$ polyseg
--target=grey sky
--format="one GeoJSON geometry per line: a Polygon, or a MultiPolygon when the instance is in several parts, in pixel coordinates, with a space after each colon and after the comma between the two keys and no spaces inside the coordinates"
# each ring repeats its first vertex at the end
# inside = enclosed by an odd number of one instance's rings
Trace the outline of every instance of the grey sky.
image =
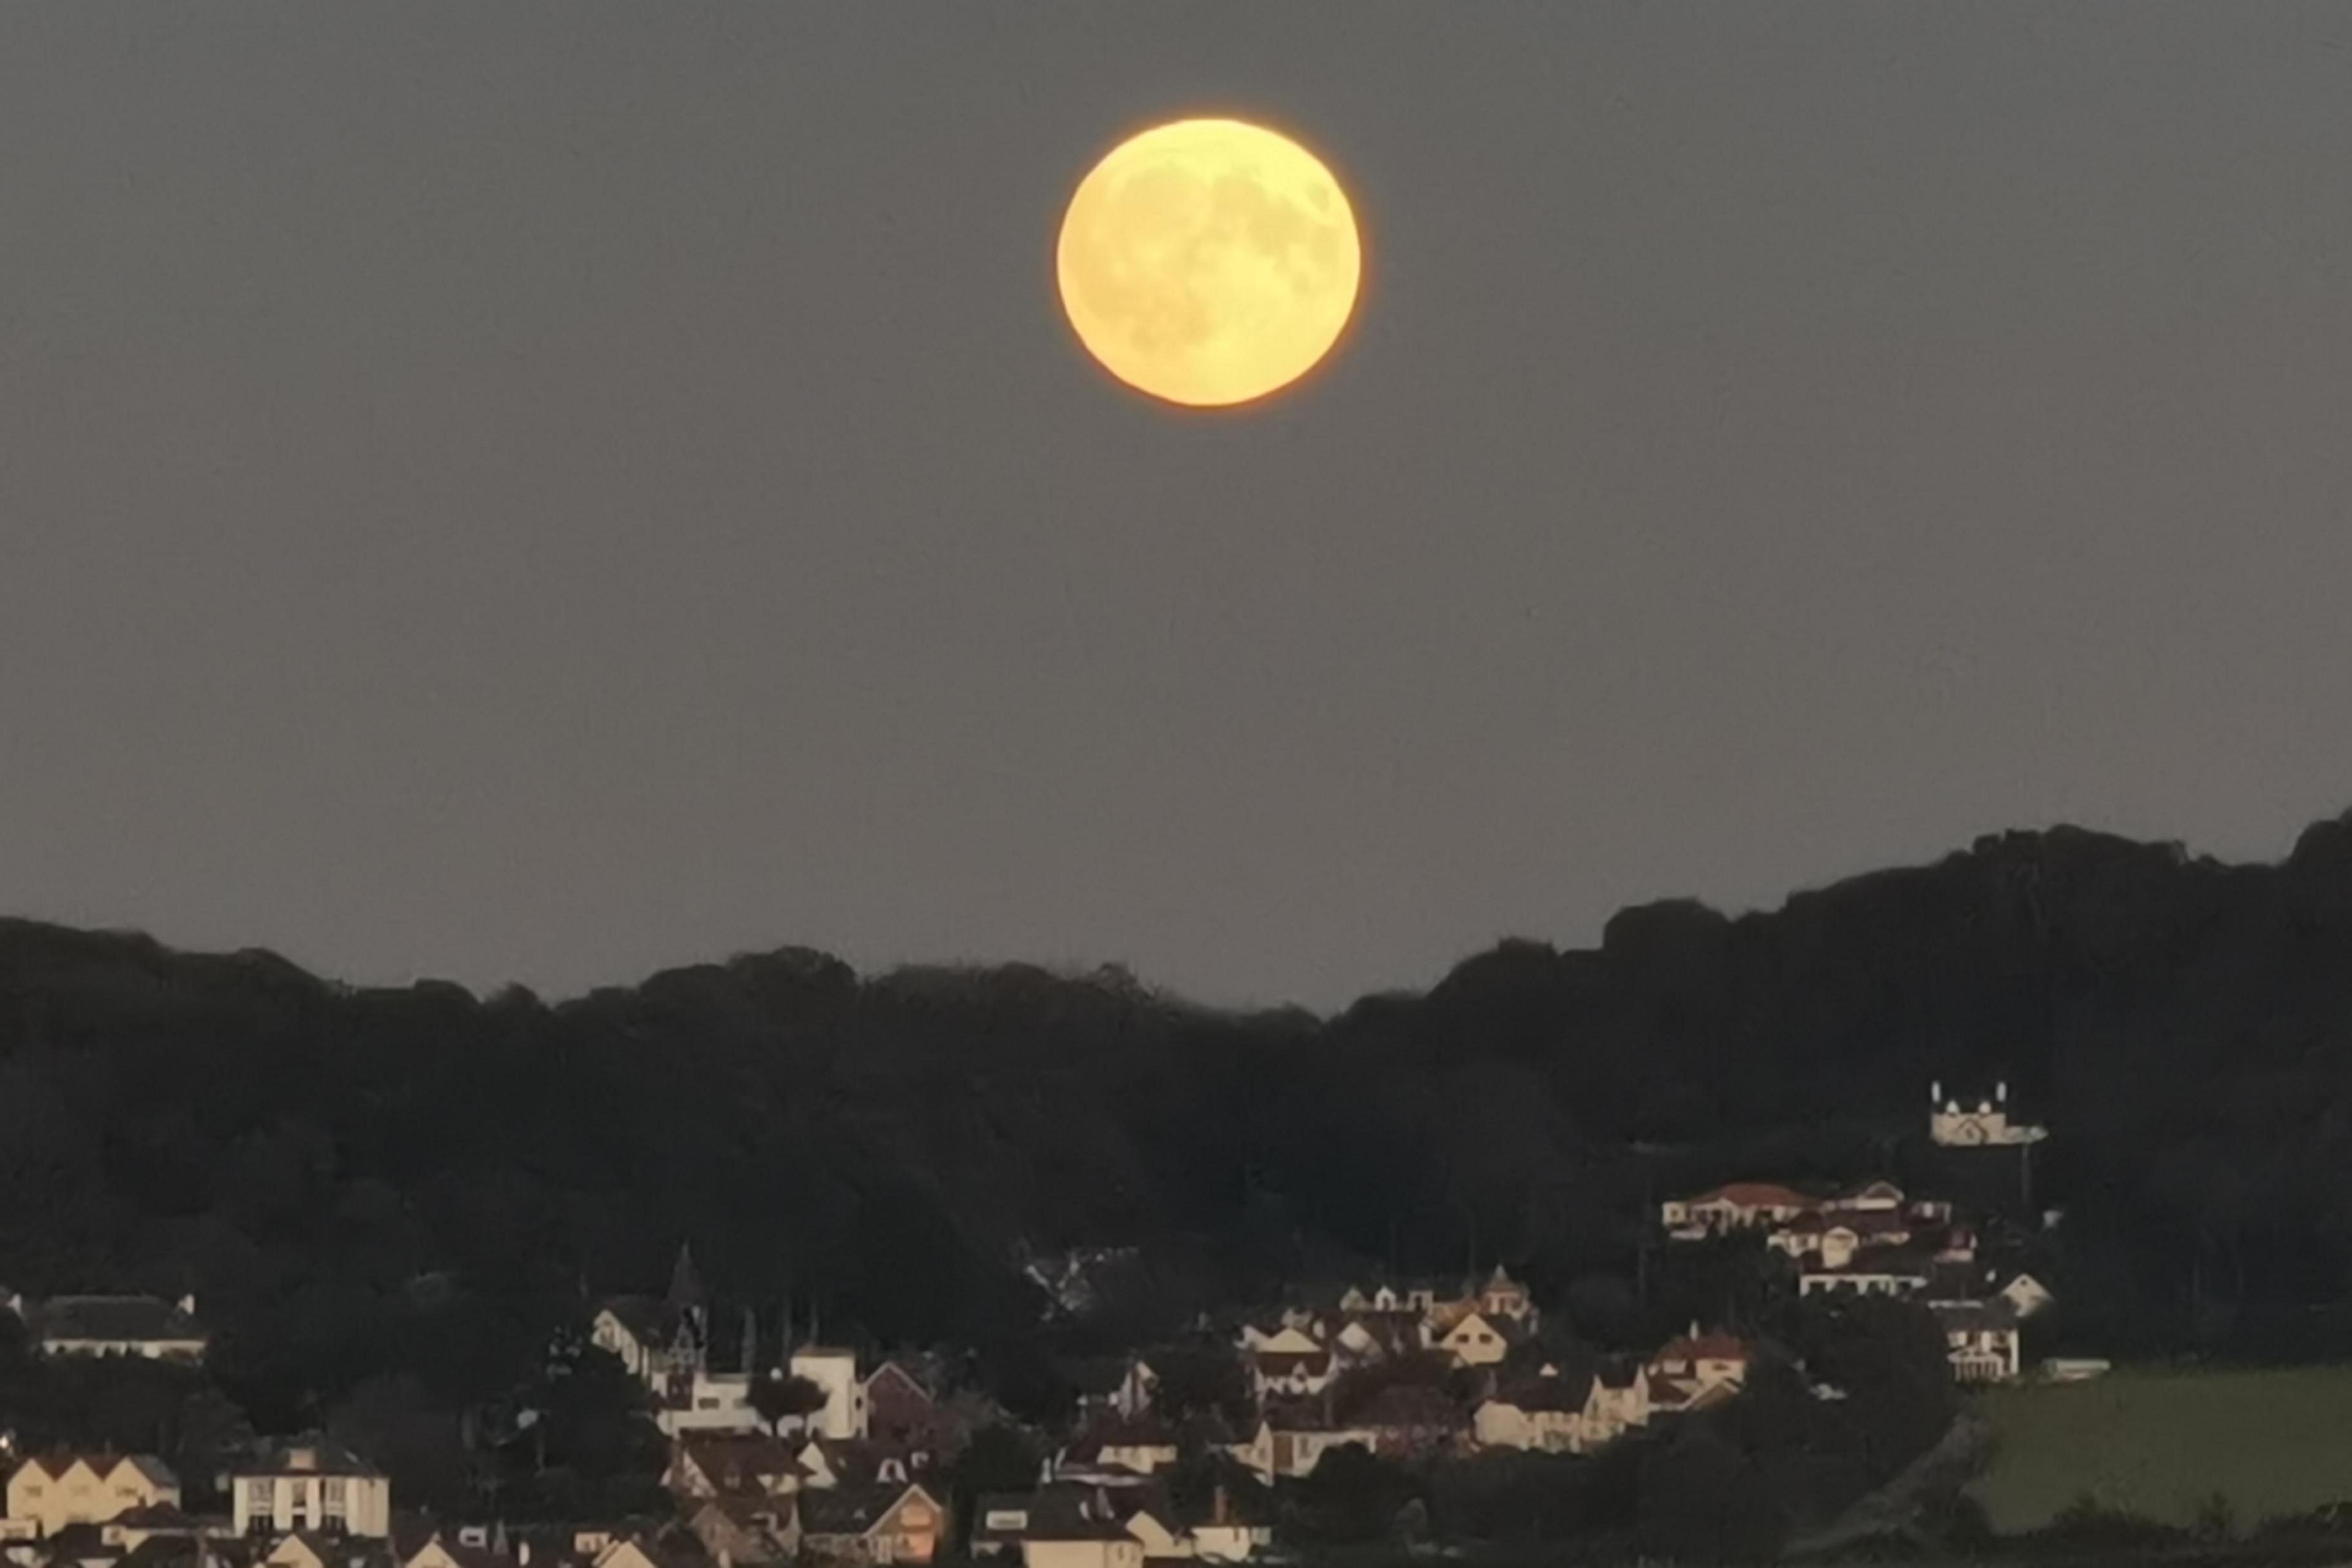
{"type": "Polygon", "coordinates": [[[0,6],[0,909],[215,946],[265,945],[355,980],[519,978],[555,993],[750,947],[815,943],[869,966],[908,958],[1117,959],[1205,997],[1336,1003],[1363,989],[1422,982],[1504,932],[1585,942],[1621,902],[1689,892],[1734,908],[2006,827],[2072,820],[2263,858],[2352,800],[2352,16],[2337,5],[107,5],[0,6]],[[1246,416],[1182,416],[1129,395],[1079,355],[1050,292],[1053,229],[1073,183],[1121,131],[1204,110],[1292,127],[1343,175],[1368,226],[1369,298],[1329,373],[1246,416]]]}

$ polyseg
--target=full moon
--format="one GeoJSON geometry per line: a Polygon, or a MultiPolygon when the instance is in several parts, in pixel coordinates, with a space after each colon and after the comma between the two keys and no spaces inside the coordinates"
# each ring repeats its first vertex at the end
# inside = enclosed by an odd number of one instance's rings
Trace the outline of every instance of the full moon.
{"type": "Polygon", "coordinates": [[[1334,176],[1313,154],[1275,132],[1230,119],[1174,121],[1137,134],[1106,155],[1076,187],[1061,228],[1055,260],[1064,309],[1083,345],[1115,376],[1143,392],[1181,405],[1217,406],[1248,402],[1294,382],[1328,353],[1349,318],[1360,283],[1361,247],[1353,211],[1334,176]]]}

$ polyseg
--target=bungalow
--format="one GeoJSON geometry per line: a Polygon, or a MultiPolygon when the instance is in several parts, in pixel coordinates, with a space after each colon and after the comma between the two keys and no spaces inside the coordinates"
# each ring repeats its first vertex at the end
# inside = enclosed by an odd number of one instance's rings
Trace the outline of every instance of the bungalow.
{"type": "Polygon", "coordinates": [[[29,1458],[10,1475],[6,1486],[6,1516],[11,1522],[31,1527],[20,1532],[39,1538],[53,1535],[71,1525],[104,1523],[134,1511],[159,1507],[177,1508],[183,1499],[178,1478],[161,1460],[149,1456],[82,1455],[68,1453],[29,1458]]]}
{"type": "Polygon", "coordinates": [[[898,1487],[880,1485],[803,1492],[798,1498],[803,1552],[824,1562],[854,1563],[931,1563],[946,1532],[945,1509],[919,1482],[898,1487]]]}

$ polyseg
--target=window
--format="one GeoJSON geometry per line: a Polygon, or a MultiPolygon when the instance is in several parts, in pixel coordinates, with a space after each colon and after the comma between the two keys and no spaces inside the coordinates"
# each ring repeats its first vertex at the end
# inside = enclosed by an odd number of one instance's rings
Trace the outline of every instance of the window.
{"type": "Polygon", "coordinates": [[[331,1516],[340,1516],[345,1511],[346,1484],[344,1478],[330,1477],[322,1480],[322,1505],[325,1512],[331,1516]]]}

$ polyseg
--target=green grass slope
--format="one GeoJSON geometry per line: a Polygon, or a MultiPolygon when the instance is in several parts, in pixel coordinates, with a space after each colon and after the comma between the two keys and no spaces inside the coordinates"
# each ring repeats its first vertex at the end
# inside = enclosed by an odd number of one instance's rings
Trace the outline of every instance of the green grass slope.
{"type": "Polygon", "coordinates": [[[2170,1523],[2190,1523],[2206,1498],[2225,1496],[2242,1531],[2267,1518],[2352,1499],[2352,1365],[2251,1371],[2123,1371],[2084,1384],[2007,1388],[1988,1392],[1982,1404],[1993,1425],[1995,1447],[1989,1468],[1970,1487],[1999,1531],[2036,1529],[2086,1493],[2103,1505],[2170,1523]]]}

